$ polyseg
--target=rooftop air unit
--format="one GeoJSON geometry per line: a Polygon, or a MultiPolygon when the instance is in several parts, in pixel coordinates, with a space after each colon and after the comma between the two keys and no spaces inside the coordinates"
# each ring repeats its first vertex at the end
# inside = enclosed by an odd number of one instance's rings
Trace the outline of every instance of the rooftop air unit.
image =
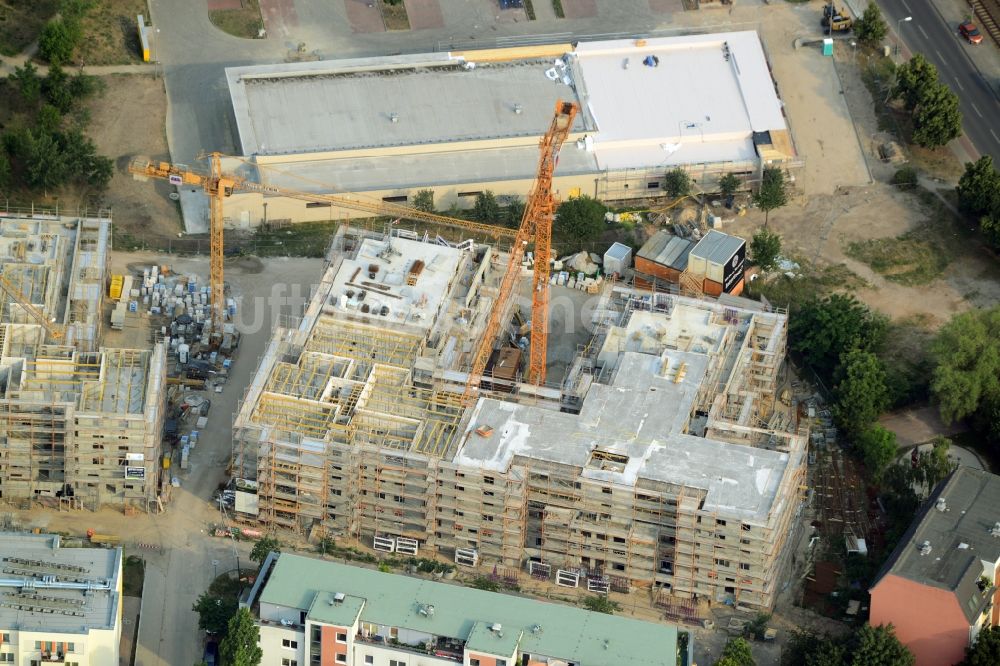
{"type": "Polygon", "coordinates": [[[923,556],[927,555],[933,550],[929,541],[925,540],[921,544],[919,548],[920,555],[923,556]]]}

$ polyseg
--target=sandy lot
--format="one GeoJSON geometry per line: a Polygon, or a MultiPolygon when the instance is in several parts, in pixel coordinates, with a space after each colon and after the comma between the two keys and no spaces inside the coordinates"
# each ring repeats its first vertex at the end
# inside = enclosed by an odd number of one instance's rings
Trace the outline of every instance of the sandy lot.
{"type": "Polygon", "coordinates": [[[173,188],[164,181],[137,182],[127,171],[128,163],[137,156],[169,161],[165,132],[166,98],[162,78],[143,75],[110,75],[101,78],[106,87],[104,93],[90,103],[91,124],[88,130],[100,153],[111,157],[115,162],[115,175],[103,199],[104,205],[113,209],[116,248],[127,249],[142,243],[153,244],[172,236],[182,229],[178,206],[167,197],[173,188]]]}

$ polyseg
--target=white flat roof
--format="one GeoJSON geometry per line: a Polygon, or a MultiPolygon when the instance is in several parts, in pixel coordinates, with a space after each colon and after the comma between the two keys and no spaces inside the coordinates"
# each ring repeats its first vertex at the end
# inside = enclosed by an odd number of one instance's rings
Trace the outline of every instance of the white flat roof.
{"type": "Polygon", "coordinates": [[[575,53],[585,90],[580,92],[599,129],[593,136],[595,151],[602,168],[665,165],[710,161],[751,159],[754,155],[752,132],[787,129],[759,36],[753,31],[634,40],[623,40],[579,43],[575,53]],[[651,57],[655,66],[644,64],[651,57]]]}

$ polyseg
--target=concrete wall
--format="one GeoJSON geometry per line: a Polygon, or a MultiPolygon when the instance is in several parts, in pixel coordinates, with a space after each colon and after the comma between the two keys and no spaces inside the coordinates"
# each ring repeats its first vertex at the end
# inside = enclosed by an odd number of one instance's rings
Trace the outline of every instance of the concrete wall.
{"type": "Polygon", "coordinates": [[[925,585],[891,574],[884,577],[871,591],[871,606],[869,623],[874,626],[891,623],[895,626],[896,637],[912,651],[916,658],[916,666],[945,666],[958,663],[964,658],[964,651],[969,642],[970,627],[955,595],[949,591],[925,585]]]}
{"type": "Polygon", "coordinates": [[[302,666],[306,666],[307,662],[305,648],[307,640],[307,636],[302,628],[288,627],[270,624],[260,624],[260,639],[259,643],[263,654],[262,664],[273,664],[280,666],[282,657],[294,659],[302,666]],[[283,647],[282,640],[295,641],[296,648],[283,647]]]}

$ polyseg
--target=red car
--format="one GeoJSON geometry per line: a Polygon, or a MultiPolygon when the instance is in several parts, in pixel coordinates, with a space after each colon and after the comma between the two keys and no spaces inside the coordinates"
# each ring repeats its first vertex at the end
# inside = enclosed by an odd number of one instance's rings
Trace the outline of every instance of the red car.
{"type": "Polygon", "coordinates": [[[982,35],[974,23],[970,21],[966,21],[959,26],[959,34],[972,44],[980,44],[983,38],[982,35]]]}

